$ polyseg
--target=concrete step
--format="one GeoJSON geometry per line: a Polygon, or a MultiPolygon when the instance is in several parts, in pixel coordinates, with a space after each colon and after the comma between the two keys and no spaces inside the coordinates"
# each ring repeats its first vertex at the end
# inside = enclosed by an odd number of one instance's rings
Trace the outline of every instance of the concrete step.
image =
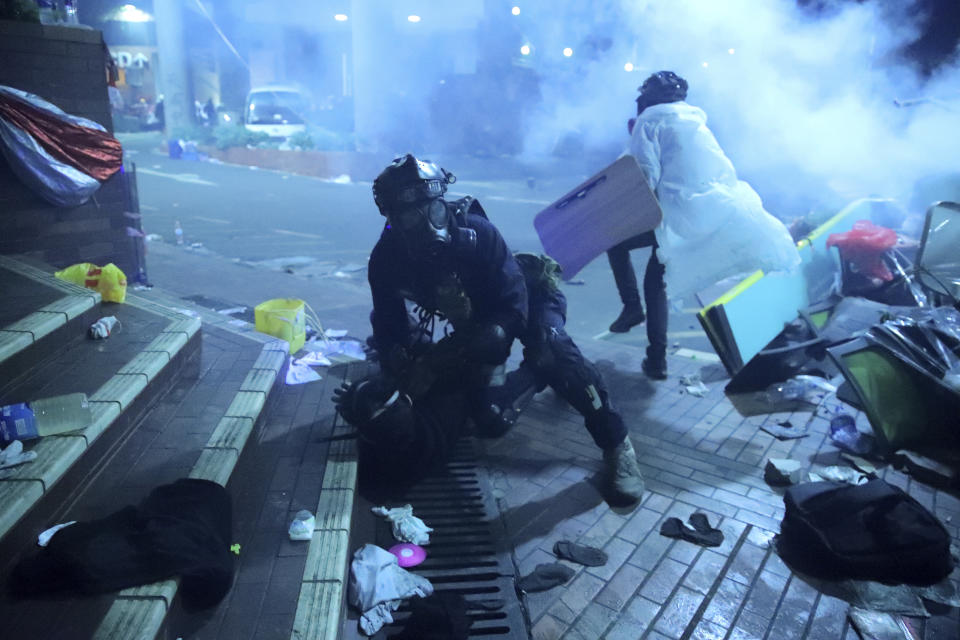
{"type": "MultiPolygon", "coordinates": [[[[95,421],[83,430],[24,442],[26,449],[39,453],[36,461],[0,472],[0,557],[7,575],[17,558],[35,548],[37,533],[59,521],[96,519],[142,499],[150,489],[182,477],[203,478],[226,485],[240,456],[274,389],[282,383],[288,343],[233,325],[230,317],[204,311],[161,291],[128,292],[125,304],[102,303],[99,294],[54,279],[51,267],[0,256],[0,283],[15,295],[18,310],[0,313],[0,356],[0,405],[79,391],[88,393],[95,421]],[[107,340],[95,341],[86,336],[89,324],[104,315],[116,315],[122,325],[107,340]]],[[[0,613],[15,637],[59,637],[55,620],[68,618],[78,637],[121,638],[154,638],[177,592],[177,580],[168,580],[96,598],[96,603],[79,596],[53,602],[1,600],[0,613]]]]}
{"type": "Polygon", "coordinates": [[[0,538],[4,537],[37,502],[47,495],[87,451],[125,414],[129,425],[132,409],[143,409],[163,386],[155,382],[169,382],[170,374],[181,369],[198,351],[200,321],[171,311],[144,310],[134,302],[124,305],[102,303],[99,295],[53,278],[53,269],[45,270],[5,257],[0,265],[0,276],[8,280],[11,275],[33,281],[34,286],[21,287],[21,318],[4,326],[0,334],[6,341],[6,356],[0,364],[0,405],[75,392],[85,392],[90,400],[94,422],[79,431],[27,441],[24,449],[38,453],[36,461],[6,470],[0,476],[0,538]],[[105,315],[117,315],[123,327],[106,341],[98,342],[86,337],[90,321],[105,315]],[[30,289],[38,293],[32,301],[43,300],[52,289],[66,294],[32,311],[30,289]]]}

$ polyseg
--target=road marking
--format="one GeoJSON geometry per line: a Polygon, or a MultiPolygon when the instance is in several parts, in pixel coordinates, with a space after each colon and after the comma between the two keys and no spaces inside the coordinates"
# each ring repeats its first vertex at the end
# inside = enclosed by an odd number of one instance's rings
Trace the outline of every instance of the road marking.
{"type": "Polygon", "coordinates": [[[193,219],[214,223],[228,225],[232,223],[230,220],[200,216],[193,216],[193,219]]]}
{"type": "Polygon", "coordinates": [[[673,353],[673,355],[698,360],[717,363],[721,362],[719,356],[714,353],[696,350],[686,348],[682,348],[673,353]]]}
{"type": "Polygon", "coordinates": [[[324,236],[320,235],[301,232],[287,230],[281,229],[273,229],[272,232],[280,234],[301,237],[316,239],[324,239],[324,236]]]}
{"type": "MultiPolygon", "coordinates": [[[[549,201],[538,200],[494,195],[483,195],[483,200],[491,200],[512,202],[526,204],[533,204],[543,206],[551,204],[551,202],[549,201]]],[[[455,197],[463,197],[471,194],[450,191],[448,195],[455,197]]]]}
{"type": "Polygon", "coordinates": [[[667,332],[667,338],[687,338],[700,337],[705,336],[705,333],[701,330],[693,330],[689,331],[667,332]]]}
{"type": "Polygon", "coordinates": [[[180,182],[208,186],[218,186],[216,183],[202,179],[196,174],[171,174],[145,168],[137,168],[138,173],[167,178],[180,182]]]}
{"type": "MultiPolygon", "coordinates": [[[[680,331],[667,333],[667,338],[693,338],[706,336],[702,330],[696,330],[694,331],[680,331]]],[[[592,337],[595,340],[605,340],[616,335],[615,333],[608,331],[604,331],[592,337]]]]}
{"type": "Polygon", "coordinates": [[[544,206],[551,204],[551,202],[549,201],[530,199],[491,195],[492,196],[485,196],[486,199],[492,200],[513,202],[525,204],[532,204],[544,206]]]}

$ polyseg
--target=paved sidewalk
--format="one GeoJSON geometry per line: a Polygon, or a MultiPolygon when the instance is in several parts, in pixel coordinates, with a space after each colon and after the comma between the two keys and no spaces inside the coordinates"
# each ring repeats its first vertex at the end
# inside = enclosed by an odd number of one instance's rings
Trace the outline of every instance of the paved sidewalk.
{"type": "MultiPolygon", "coordinates": [[[[702,399],[683,392],[678,377],[700,371],[705,361],[670,356],[670,379],[653,383],[640,374],[641,351],[593,341],[580,341],[584,353],[598,363],[629,426],[649,489],[640,507],[628,514],[608,508],[596,488],[601,467],[600,455],[575,412],[563,406],[549,390],[539,396],[511,433],[485,447],[520,576],[531,572],[537,564],[557,561],[551,550],[556,540],[569,539],[603,548],[610,557],[605,567],[586,568],[567,562],[578,574],[564,586],[526,596],[535,640],[564,639],[791,639],[827,640],[858,637],[846,620],[847,602],[821,592],[789,570],[769,545],[783,515],[782,491],[770,488],[761,477],[767,457],[791,457],[808,466],[838,464],[837,450],[829,443],[827,418],[811,413],[779,414],[742,418],[723,394],[724,381],[708,383],[709,391],[702,399]],[[725,533],[723,546],[709,549],[659,535],[662,520],[674,516],[684,519],[700,510],[725,533]],[[809,422],[809,437],[781,442],[757,428],[765,421],[809,422]]],[[[960,501],[888,468],[880,476],[905,489],[939,516],[956,540],[960,537],[960,501]]],[[[919,638],[960,638],[960,616],[956,609],[916,623],[919,638]]]]}

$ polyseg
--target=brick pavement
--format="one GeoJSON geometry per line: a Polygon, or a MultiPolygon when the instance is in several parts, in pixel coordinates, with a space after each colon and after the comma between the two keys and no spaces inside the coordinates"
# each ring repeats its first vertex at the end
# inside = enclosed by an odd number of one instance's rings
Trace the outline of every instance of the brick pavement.
{"type": "MultiPolygon", "coordinates": [[[[670,379],[655,384],[640,374],[640,351],[600,342],[582,341],[583,351],[598,363],[629,426],[649,489],[641,505],[630,513],[608,507],[597,490],[602,461],[579,416],[561,404],[549,390],[538,396],[511,434],[485,444],[485,460],[490,469],[520,576],[542,563],[556,561],[551,549],[558,539],[571,539],[605,549],[610,559],[604,567],[584,567],[563,561],[578,573],[564,586],[525,596],[535,640],[604,638],[612,640],[663,639],[845,639],[857,637],[845,618],[848,604],[791,573],[770,546],[783,514],[782,491],[771,488],[761,478],[767,457],[793,457],[808,466],[839,463],[836,449],[830,445],[827,417],[808,412],[742,417],[723,394],[724,381],[708,383],[709,391],[702,399],[682,392],[678,376],[699,372],[707,362],[670,356],[670,379]],[[683,519],[700,510],[725,533],[723,546],[708,549],[659,535],[662,520],[674,516],[683,519]],[[762,422],[786,420],[809,426],[810,436],[781,442],[759,429],[762,422]]],[[[894,470],[883,469],[880,476],[910,492],[943,520],[956,541],[960,535],[960,500],[927,487],[894,470]]],[[[960,617],[956,609],[918,624],[922,638],[954,638],[960,636],[960,617]]]]}

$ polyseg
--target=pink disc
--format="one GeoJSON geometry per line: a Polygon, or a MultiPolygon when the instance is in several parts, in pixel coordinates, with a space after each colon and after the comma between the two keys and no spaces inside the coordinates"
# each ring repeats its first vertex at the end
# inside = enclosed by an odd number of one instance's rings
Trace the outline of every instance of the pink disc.
{"type": "Polygon", "coordinates": [[[423,547],[410,543],[400,543],[387,550],[398,558],[398,565],[404,568],[418,565],[426,559],[426,552],[423,547]]]}

